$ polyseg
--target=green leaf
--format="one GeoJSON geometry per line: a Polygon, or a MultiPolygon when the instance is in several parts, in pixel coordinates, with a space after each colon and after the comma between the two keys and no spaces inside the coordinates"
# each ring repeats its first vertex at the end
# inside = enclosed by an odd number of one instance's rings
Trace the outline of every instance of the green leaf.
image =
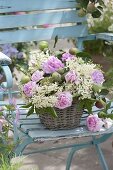
{"type": "Polygon", "coordinates": [[[32,106],[32,103],[29,103],[29,104],[21,106],[21,108],[28,108],[32,106]]]}
{"type": "Polygon", "coordinates": [[[27,114],[27,116],[29,116],[34,113],[34,105],[32,105],[32,106],[29,110],[27,114]]]}
{"type": "Polygon", "coordinates": [[[103,95],[107,95],[109,92],[110,91],[106,89],[102,89],[100,93],[98,94],[103,95]]]}
{"type": "Polygon", "coordinates": [[[77,1],[81,4],[81,7],[86,8],[87,8],[87,6],[89,2],[89,0],[81,0],[77,1]]]}
{"type": "Polygon", "coordinates": [[[54,108],[50,107],[46,107],[48,108],[35,108],[36,113],[39,114],[51,114],[52,117],[57,117],[57,114],[54,108]]]}
{"type": "Polygon", "coordinates": [[[84,109],[84,100],[83,100],[79,101],[79,103],[77,105],[77,109],[81,109],[80,110],[84,109]]]}
{"type": "Polygon", "coordinates": [[[81,57],[85,62],[89,62],[87,61],[91,60],[91,55],[89,53],[85,52],[79,52],[75,55],[78,57],[81,57]]]}
{"type": "Polygon", "coordinates": [[[99,92],[103,87],[100,85],[93,84],[93,88],[94,92],[99,92]]]}
{"type": "Polygon", "coordinates": [[[0,116],[3,116],[3,112],[1,110],[0,112],[0,116]]]}
{"type": "Polygon", "coordinates": [[[111,101],[107,104],[106,103],[106,108],[105,109],[107,113],[108,110],[108,108],[109,110],[112,102],[111,101]]]}
{"type": "Polygon", "coordinates": [[[94,99],[89,100],[91,99],[85,99],[83,100],[84,102],[84,108],[88,110],[89,114],[93,113],[92,112],[92,108],[96,100],[94,99]]]}
{"type": "Polygon", "coordinates": [[[57,117],[57,114],[54,108],[50,107],[48,107],[47,110],[47,112],[51,114],[53,117],[57,117]]]}
{"type": "Polygon", "coordinates": [[[92,13],[92,17],[95,18],[99,18],[101,15],[100,9],[99,11],[98,9],[92,13]]]}
{"type": "Polygon", "coordinates": [[[36,108],[35,106],[35,111],[37,115],[42,114],[40,113],[44,113],[42,108],[36,108]]]}

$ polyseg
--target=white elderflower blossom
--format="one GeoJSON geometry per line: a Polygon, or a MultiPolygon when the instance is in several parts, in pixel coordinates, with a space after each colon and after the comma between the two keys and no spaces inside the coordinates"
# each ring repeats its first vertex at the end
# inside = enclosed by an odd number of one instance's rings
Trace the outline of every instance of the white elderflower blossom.
{"type": "Polygon", "coordinates": [[[94,71],[94,70],[96,66],[97,65],[93,64],[84,63],[83,65],[79,65],[80,69],[80,75],[82,75],[86,78],[90,77],[91,76],[91,72],[94,71]]]}
{"type": "Polygon", "coordinates": [[[36,91],[34,91],[38,94],[43,94],[41,95],[45,94],[49,94],[54,91],[55,92],[57,92],[59,89],[58,85],[56,84],[58,83],[52,83],[48,85],[38,86],[36,87],[36,91]]]}
{"type": "Polygon", "coordinates": [[[70,69],[71,70],[76,70],[78,73],[80,70],[79,65],[81,65],[85,62],[81,59],[83,58],[77,58],[76,60],[76,58],[72,60],[68,60],[66,63],[66,67],[70,69]]]}
{"type": "Polygon", "coordinates": [[[30,52],[30,58],[29,65],[29,69],[32,73],[38,69],[41,69],[42,65],[42,63],[50,57],[49,52],[48,54],[48,50],[45,54],[42,50],[41,53],[39,50],[35,50],[35,51],[30,52]]]}
{"type": "Polygon", "coordinates": [[[34,95],[32,98],[32,102],[36,108],[42,108],[53,107],[57,101],[57,97],[54,95],[49,96],[39,95],[34,95]]]}
{"type": "Polygon", "coordinates": [[[76,87],[78,93],[81,97],[79,98],[83,99],[87,98],[91,98],[91,95],[93,91],[92,90],[92,81],[90,80],[91,79],[81,78],[81,83],[77,85],[79,86],[76,87]]]}
{"type": "Polygon", "coordinates": [[[61,87],[59,88],[57,84],[58,83],[52,83],[48,85],[38,86],[35,88],[35,91],[33,95],[31,101],[32,99],[32,102],[36,108],[41,108],[45,107],[43,108],[49,107],[53,107],[55,104],[57,100],[56,93],[61,92],[63,88],[61,87]],[[54,95],[51,95],[51,93],[54,93],[54,95]]]}

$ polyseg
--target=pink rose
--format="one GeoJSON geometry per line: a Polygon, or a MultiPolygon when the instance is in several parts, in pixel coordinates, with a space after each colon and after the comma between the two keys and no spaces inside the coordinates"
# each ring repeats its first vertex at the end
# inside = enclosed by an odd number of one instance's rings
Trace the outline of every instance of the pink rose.
{"type": "Polygon", "coordinates": [[[64,67],[64,65],[58,58],[54,56],[50,56],[48,60],[43,63],[42,68],[44,72],[48,74],[58,71],[59,69],[64,67]]]}
{"type": "Polygon", "coordinates": [[[24,84],[23,89],[24,94],[29,97],[31,97],[32,96],[32,92],[36,85],[36,82],[30,81],[28,83],[24,84]]]}
{"type": "Polygon", "coordinates": [[[44,73],[43,71],[36,70],[38,71],[35,71],[32,75],[31,79],[33,80],[31,81],[37,82],[45,77],[43,77],[44,73]]]}
{"type": "Polygon", "coordinates": [[[97,114],[93,115],[89,115],[86,120],[86,124],[88,128],[89,131],[94,132],[100,131],[100,130],[104,124],[104,122],[99,118],[97,114]]]}
{"type": "Polygon", "coordinates": [[[62,92],[57,95],[58,99],[55,105],[56,108],[63,109],[71,106],[72,104],[72,96],[70,92],[62,92]]]}
{"type": "Polygon", "coordinates": [[[64,53],[62,56],[62,61],[64,61],[71,60],[75,58],[75,56],[70,54],[71,53],[64,53]]]}
{"type": "Polygon", "coordinates": [[[78,81],[78,77],[76,72],[74,71],[69,71],[65,76],[66,83],[67,82],[75,83],[75,85],[78,81]]]}
{"type": "Polygon", "coordinates": [[[104,76],[100,70],[95,70],[91,75],[93,82],[97,84],[102,84],[105,80],[104,81],[104,76]]]}

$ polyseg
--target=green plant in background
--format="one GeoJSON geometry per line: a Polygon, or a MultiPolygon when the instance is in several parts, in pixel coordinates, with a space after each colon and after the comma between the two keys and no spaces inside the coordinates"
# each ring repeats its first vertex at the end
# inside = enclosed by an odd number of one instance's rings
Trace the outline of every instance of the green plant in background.
{"type": "Polygon", "coordinates": [[[102,17],[101,15],[100,19],[93,19],[93,24],[90,28],[90,32],[92,33],[107,32],[113,32],[112,26],[113,24],[113,10],[109,5],[107,8],[103,10],[102,17]]]}
{"type": "Polygon", "coordinates": [[[94,18],[99,18],[101,15],[101,13],[103,9],[104,4],[103,0],[77,0],[78,4],[78,10],[79,8],[78,14],[81,18],[82,17],[86,15],[87,14],[92,14],[90,15],[94,18]]]}
{"type": "MultiPolygon", "coordinates": [[[[102,14],[99,18],[94,18],[90,16],[92,15],[88,15],[88,19],[89,31],[91,33],[97,33],[108,32],[113,33],[113,1],[111,0],[107,1],[105,1],[105,8],[103,5],[103,9],[102,14]]],[[[113,42],[109,42],[101,40],[96,40],[92,41],[88,41],[84,43],[85,49],[85,51],[91,52],[90,53],[95,55],[99,55],[103,56],[105,60],[109,62],[112,67],[113,63],[113,42]]],[[[113,68],[110,67],[106,73],[106,80],[105,85],[108,87],[112,88],[113,86],[113,68]]]]}
{"type": "Polygon", "coordinates": [[[15,99],[13,99],[9,101],[9,104],[2,107],[1,105],[0,110],[0,165],[2,166],[3,161],[6,161],[6,165],[9,161],[10,164],[10,157],[11,159],[13,154],[14,155],[13,151],[15,147],[16,144],[14,144],[13,140],[10,134],[13,133],[13,125],[9,122],[14,122],[12,123],[16,125],[16,124],[19,119],[19,110],[16,104],[16,103],[15,99]],[[14,116],[13,114],[12,116],[12,112],[15,112],[14,116]]]}
{"type": "MultiPolygon", "coordinates": [[[[35,44],[31,42],[29,43],[22,43],[8,44],[0,45],[0,51],[7,55],[7,56],[11,58],[12,62],[9,66],[14,76],[16,76],[14,72],[15,68],[18,70],[20,70],[20,68],[24,68],[22,69],[26,70],[28,66],[29,57],[28,56],[29,51],[32,49],[35,44]]],[[[0,69],[0,79],[2,79],[3,75],[2,69],[0,69]]]]}
{"type": "MultiPolygon", "coordinates": [[[[89,15],[88,15],[87,19],[88,17],[88,21],[89,31],[90,33],[94,33],[111,32],[112,34],[113,30],[113,7],[111,3],[110,2],[112,1],[109,1],[109,4],[108,2],[104,8],[103,6],[102,16],[101,14],[100,18],[94,18],[89,15]]],[[[92,53],[99,53],[103,54],[103,55],[108,57],[112,55],[113,50],[113,46],[112,42],[108,42],[110,43],[100,40],[96,40],[98,41],[93,41],[89,43],[90,42],[86,42],[85,45],[86,50],[90,51],[90,49],[92,53]]]]}
{"type": "Polygon", "coordinates": [[[19,157],[21,158],[17,160],[19,161],[13,162],[11,160],[10,165],[8,160],[3,157],[5,156],[2,156],[1,159],[1,163],[0,170],[17,170],[21,167],[23,162],[23,158],[19,157]]]}

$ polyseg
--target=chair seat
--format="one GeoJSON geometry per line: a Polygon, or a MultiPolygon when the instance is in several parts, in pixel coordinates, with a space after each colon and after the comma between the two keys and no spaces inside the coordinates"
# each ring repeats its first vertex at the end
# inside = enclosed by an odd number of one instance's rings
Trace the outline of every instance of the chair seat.
{"type": "MultiPolygon", "coordinates": [[[[39,117],[35,114],[31,115],[27,117],[27,112],[24,108],[22,111],[21,109],[20,119],[18,123],[18,128],[25,133],[35,141],[41,141],[54,140],[64,138],[82,137],[87,136],[85,137],[91,136],[95,136],[105,134],[112,133],[113,131],[113,125],[111,128],[107,129],[106,130],[103,126],[99,132],[92,132],[88,131],[87,127],[86,126],[86,120],[87,114],[88,113],[84,112],[82,117],[81,119],[80,126],[77,128],[66,130],[50,130],[44,127],[43,124],[41,124],[39,117]]],[[[98,110],[95,106],[93,109],[93,111],[96,113],[98,113],[99,109],[98,110]]],[[[113,109],[113,102],[110,110],[113,109]]]]}

